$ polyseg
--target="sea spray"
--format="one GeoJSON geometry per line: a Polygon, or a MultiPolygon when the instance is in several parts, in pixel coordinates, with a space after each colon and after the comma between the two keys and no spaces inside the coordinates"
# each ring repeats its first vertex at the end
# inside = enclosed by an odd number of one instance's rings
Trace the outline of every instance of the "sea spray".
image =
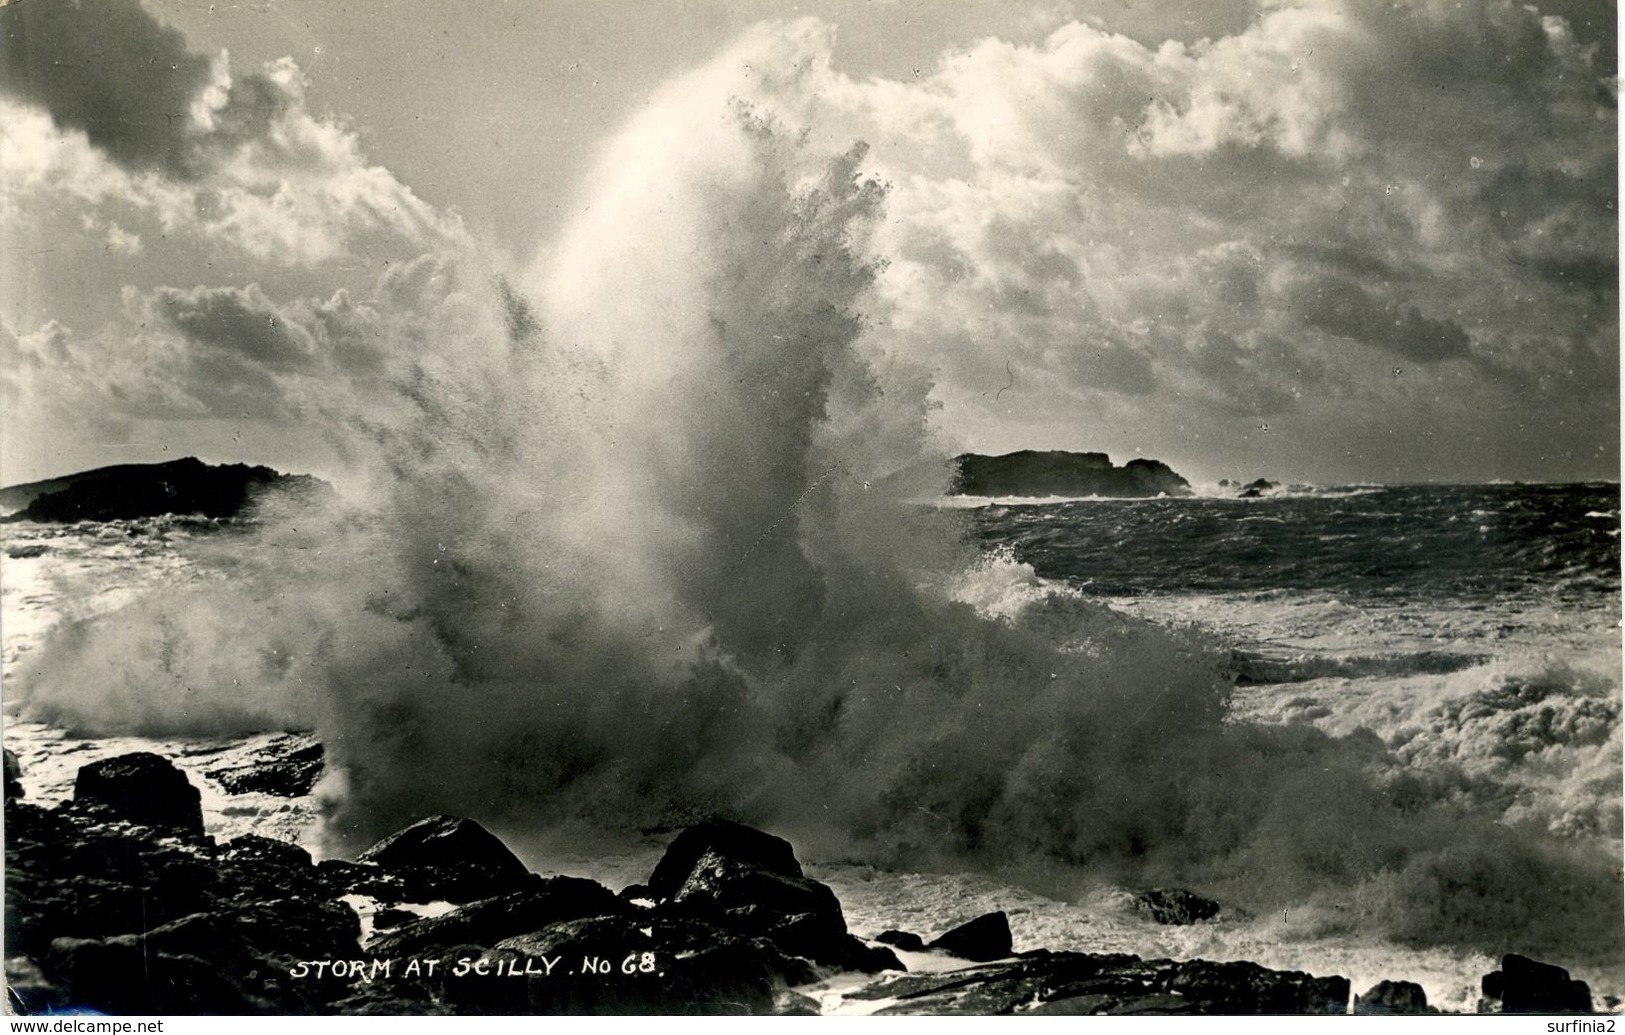
{"type": "Polygon", "coordinates": [[[371,302],[388,342],[373,376],[331,386],[322,413],[356,468],[351,500],[269,521],[258,532],[186,546],[210,574],[110,614],[64,624],[23,674],[31,714],[82,729],[227,733],[278,726],[314,726],[327,749],[328,832],[335,849],[352,849],[429,812],[468,814],[510,830],[586,822],[624,830],[665,829],[715,811],[774,828],[825,851],[895,865],[1039,870],[1078,889],[1095,880],[1197,884],[1242,909],[1309,904],[1329,931],[1342,923],[1415,941],[1527,950],[1595,960],[1619,956],[1617,858],[1594,843],[1498,823],[1446,781],[1417,783],[1375,735],[1228,723],[1228,653],[1200,634],[1162,628],[1031,580],[1014,594],[971,592],[962,513],[913,507],[888,494],[886,476],[929,455],[927,377],[891,346],[867,237],[884,212],[886,188],[863,175],[864,149],[811,133],[806,79],[819,71],[816,28],[759,29],[716,63],[668,86],[605,155],[587,214],[528,276],[502,280],[469,255],[431,255],[384,275],[371,302]]]}

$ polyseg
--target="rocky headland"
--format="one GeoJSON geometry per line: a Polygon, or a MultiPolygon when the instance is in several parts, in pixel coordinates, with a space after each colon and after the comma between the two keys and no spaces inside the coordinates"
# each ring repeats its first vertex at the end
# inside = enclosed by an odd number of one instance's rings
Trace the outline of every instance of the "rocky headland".
{"type": "Polygon", "coordinates": [[[48,522],[104,521],[153,517],[167,514],[227,518],[240,516],[272,490],[311,499],[332,491],[328,483],[309,475],[287,475],[268,467],[239,464],[209,465],[193,456],[163,463],[116,465],[43,481],[0,488],[0,509],[14,511],[1,520],[48,522]]]}
{"type": "MultiPolygon", "coordinates": [[[[896,1014],[1415,1014],[1432,1012],[1420,985],[1387,980],[1354,997],[1347,978],[1272,970],[1246,961],[1147,959],[1127,954],[1014,950],[1007,917],[993,912],[929,937],[891,929],[868,941],[850,933],[834,891],[806,875],[789,841],[716,817],[679,831],[645,881],[616,891],[590,879],[532,874],[499,838],[466,817],[430,816],[382,840],[353,860],[315,860],[298,845],[252,834],[221,843],[204,831],[197,788],[167,758],[145,751],[105,759],[80,768],[72,799],[48,809],[23,800],[16,759],[6,752],[6,972],[12,1013],[89,1010],[113,1014],[816,1014],[837,1000],[842,1012],[896,1014]]],[[[1483,981],[1484,1011],[1574,1014],[1592,1010],[1589,989],[1559,968],[1511,954],[1483,981]]],[[[291,740],[287,758],[267,758],[230,776],[289,794],[306,792],[320,753],[291,740]]],[[[1135,908],[1159,923],[1208,923],[1221,905],[1181,888],[1142,893],[1135,908]]]]}
{"type": "Polygon", "coordinates": [[[1188,481],[1159,460],[1135,459],[1118,468],[1105,453],[1024,450],[996,456],[968,453],[954,457],[950,494],[981,496],[1091,496],[1141,498],[1161,496],[1189,496],[1194,494],[1188,481]]]}

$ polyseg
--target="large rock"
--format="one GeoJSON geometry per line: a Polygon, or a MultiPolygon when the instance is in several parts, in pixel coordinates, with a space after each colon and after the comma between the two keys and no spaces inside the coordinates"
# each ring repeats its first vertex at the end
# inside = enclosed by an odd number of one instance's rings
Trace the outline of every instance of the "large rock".
{"type": "Polygon", "coordinates": [[[1508,954],[1502,957],[1501,969],[1484,976],[1481,985],[1484,996],[1491,1000],[1498,1000],[1502,1013],[1542,1013],[1557,1014],[1592,1013],[1593,1006],[1589,988],[1585,982],[1571,979],[1567,970],[1516,954],[1508,954]]]}
{"type": "Polygon", "coordinates": [[[1155,923],[1167,925],[1188,925],[1216,917],[1220,910],[1220,903],[1184,889],[1172,888],[1158,888],[1144,892],[1137,896],[1134,903],[1136,911],[1146,916],[1155,923]]]}
{"type": "Polygon", "coordinates": [[[997,456],[968,453],[954,458],[955,474],[950,487],[952,493],[983,496],[1101,496],[1124,497],[1187,496],[1194,494],[1187,480],[1158,460],[1136,459],[1116,468],[1105,453],[1025,450],[997,456]]]}
{"type": "Polygon", "coordinates": [[[783,951],[770,940],[691,918],[628,917],[595,918],[556,924],[532,934],[504,941],[490,956],[520,960],[558,960],[566,970],[528,980],[526,1008],[537,1013],[634,1014],[769,1014],[781,1011],[804,1012],[804,1003],[785,994],[791,986],[808,984],[820,976],[807,962],[783,951]],[[602,960],[609,966],[609,974],[583,973],[585,960],[602,960]]]}
{"type": "Polygon", "coordinates": [[[698,918],[749,936],[765,937],[783,951],[835,968],[867,972],[904,968],[891,950],[869,946],[848,933],[839,902],[830,887],[806,877],[788,842],[760,831],[724,820],[710,820],[684,830],[675,838],[648,881],[648,893],[658,897],[660,915],[698,918]]]}
{"type": "Polygon", "coordinates": [[[120,818],[136,823],[199,836],[203,833],[200,792],[188,780],[184,773],[166,759],[150,752],[135,752],[102,760],[80,768],[75,783],[75,800],[100,804],[120,818]]]}
{"type": "Polygon", "coordinates": [[[950,930],[927,944],[926,948],[940,951],[975,962],[983,962],[1006,958],[1012,954],[1012,936],[1005,912],[998,911],[983,915],[950,930]]]}
{"type": "Polygon", "coordinates": [[[405,900],[470,902],[526,887],[537,879],[501,840],[471,819],[441,815],[429,817],[382,840],[358,856],[358,862],[373,863],[405,881],[405,900]]]}
{"type": "Polygon", "coordinates": [[[1317,978],[1304,973],[1272,971],[1252,963],[1152,960],[1122,954],[1102,955],[1038,950],[1010,960],[941,973],[902,976],[878,983],[848,998],[896,1001],[876,1012],[884,1014],[1119,1014],[1285,1014],[1304,1015],[1345,1013],[1348,1001],[1348,981],[1341,977],[1317,978]]]}

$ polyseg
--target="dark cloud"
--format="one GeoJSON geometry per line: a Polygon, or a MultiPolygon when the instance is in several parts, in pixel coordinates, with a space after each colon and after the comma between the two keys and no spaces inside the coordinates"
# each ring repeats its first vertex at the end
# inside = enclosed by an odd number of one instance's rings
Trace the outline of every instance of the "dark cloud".
{"type": "Polygon", "coordinates": [[[1431,363],[1469,355],[1471,342],[1467,333],[1454,321],[1430,319],[1413,306],[1384,301],[1354,282],[1339,277],[1303,284],[1297,292],[1294,307],[1308,325],[1337,337],[1350,339],[1390,351],[1418,362],[1431,363]]]}
{"type": "Polygon", "coordinates": [[[256,284],[245,287],[195,288],[189,291],[161,287],[154,295],[158,314],[189,340],[207,351],[235,356],[271,371],[290,372],[310,369],[316,360],[309,332],[287,319],[256,284]]]}
{"type": "Polygon", "coordinates": [[[161,171],[175,177],[194,177],[198,171],[192,111],[193,101],[211,80],[211,60],[188,49],[182,33],[160,24],[134,0],[56,0],[13,4],[0,9],[0,90],[48,110],[60,126],[82,130],[93,144],[128,169],[161,171]]]}

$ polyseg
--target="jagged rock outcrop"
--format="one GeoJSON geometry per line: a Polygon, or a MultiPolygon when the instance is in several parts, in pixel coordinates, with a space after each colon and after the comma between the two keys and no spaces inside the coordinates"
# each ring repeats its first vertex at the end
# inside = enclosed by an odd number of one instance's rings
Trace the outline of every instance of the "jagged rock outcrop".
{"type": "Polygon", "coordinates": [[[1025,450],[997,456],[969,453],[953,458],[954,472],[949,491],[953,494],[984,496],[1097,496],[1122,497],[1188,496],[1194,494],[1188,481],[1159,460],[1135,459],[1118,468],[1105,453],[1025,450]]]}
{"type": "Polygon", "coordinates": [[[21,508],[4,519],[49,522],[101,521],[150,517],[166,514],[197,514],[216,519],[239,516],[271,489],[313,500],[332,491],[326,483],[308,475],[285,475],[268,467],[237,464],[214,466],[192,457],[162,463],[118,465],[83,472],[51,480],[0,489],[0,505],[21,508]]]}
{"type": "Polygon", "coordinates": [[[848,933],[841,906],[829,886],[806,878],[789,842],[736,823],[713,818],[683,831],[671,844],[648,881],[649,892],[657,898],[657,915],[693,918],[764,938],[785,952],[844,970],[871,972],[904,968],[889,949],[870,946],[848,933]]]}
{"type": "Polygon", "coordinates": [[[1502,957],[1500,969],[1483,976],[1481,989],[1492,1010],[1497,1004],[1501,1013],[1590,1014],[1594,1009],[1589,987],[1585,982],[1572,979],[1566,969],[1517,954],[1507,954],[1502,957]]]}

